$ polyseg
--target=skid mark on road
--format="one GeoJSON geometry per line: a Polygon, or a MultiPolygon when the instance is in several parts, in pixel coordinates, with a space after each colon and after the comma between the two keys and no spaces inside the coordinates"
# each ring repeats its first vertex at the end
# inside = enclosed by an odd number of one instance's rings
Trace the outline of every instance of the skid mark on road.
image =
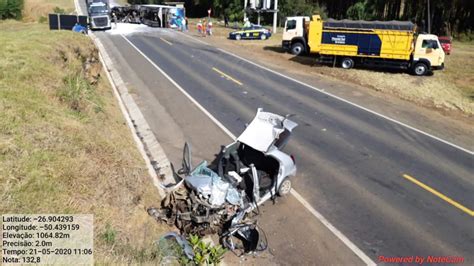
{"type": "Polygon", "coordinates": [[[404,174],[403,177],[408,180],[424,189],[442,199],[450,204],[466,213],[471,216],[474,216],[474,211],[468,208],[448,197],[438,191],[410,176],[411,175],[404,174]]]}

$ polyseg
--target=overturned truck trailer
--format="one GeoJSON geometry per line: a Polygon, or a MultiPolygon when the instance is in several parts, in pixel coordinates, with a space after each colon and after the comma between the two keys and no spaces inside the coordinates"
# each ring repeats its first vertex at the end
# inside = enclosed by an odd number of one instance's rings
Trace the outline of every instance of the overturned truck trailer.
{"type": "Polygon", "coordinates": [[[116,6],[112,7],[111,11],[112,15],[117,21],[117,22],[128,23],[140,24],[141,23],[140,10],[140,6],[138,5],[132,5],[130,6],[116,6]]]}
{"type": "Polygon", "coordinates": [[[178,27],[178,20],[185,18],[185,11],[184,7],[173,6],[163,5],[133,5],[131,6],[116,6],[112,8],[112,14],[116,16],[118,22],[131,23],[141,23],[147,25],[151,27],[178,27]]]}
{"type": "Polygon", "coordinates": [[[182,168],[175,175],[179,183],[167,188],[168,192],[160,207],[148,209],[149,214],[159,221],[174,225],[184,234],[195,234],[200,235],[219,234],[222,245],[240,255],[248,252],[265,250],[267,246],[266,237],[257,224],[258,213],[258,206],[278,195],[283,197],[291,191],[291,182],[290,177],[296,175],[296,164],[293,156],[287,154],[282,151],[297,124],[285,117],[258,109],[256,116],[236,141],[224,147],[214,161],[209,165],[206,160],[193,168],[191,164],[191,152],[188,144],[184,147],[182,168]]]}

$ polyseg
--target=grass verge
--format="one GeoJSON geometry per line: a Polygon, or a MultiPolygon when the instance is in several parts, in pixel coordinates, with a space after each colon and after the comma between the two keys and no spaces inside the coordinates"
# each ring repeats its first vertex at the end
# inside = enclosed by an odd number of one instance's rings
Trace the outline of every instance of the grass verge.
{"type": "Polygon", "coordinates": [[[95,261],[99,263],[144,263],[154,261],[154,254],[151,243],[163,233],[163,229],[146,214],[145,207],[158,203],[160,198],[147,173],[144,162],[136,148],[99,61],[97,49],[86,36],[67,31],[49,31],[46,25],[42,24],[7,21],[0,24],[0,101],[0,213],[93,213],[95,220],[95,261]]]}

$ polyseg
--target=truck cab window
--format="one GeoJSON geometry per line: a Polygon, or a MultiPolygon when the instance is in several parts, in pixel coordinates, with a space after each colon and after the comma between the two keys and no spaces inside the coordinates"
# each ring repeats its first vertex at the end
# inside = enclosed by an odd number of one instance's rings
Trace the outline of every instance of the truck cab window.
{"type": "Polygon", "coordinates": [[[422,44],[422,48],[426,48],[439,49],[438,44],[436,40],[423,40],[422,44]]]}
{"type": "Polygon", "coordinates": [[[288,20],[287,23],[287,30],[291,30],[296,29],[296,20],[288,20]]]}

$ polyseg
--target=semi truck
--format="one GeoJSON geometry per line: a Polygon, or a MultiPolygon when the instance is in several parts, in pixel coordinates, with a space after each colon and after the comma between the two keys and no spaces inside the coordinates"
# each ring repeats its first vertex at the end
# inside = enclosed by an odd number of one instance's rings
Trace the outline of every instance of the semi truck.
{"type": "Polygon", "coordinates": [[[88,12],[90,29],[94,30],[101,29],[111,29],[111,19],[110,14],[111,14],[109,5],[108,0],[86,0],[88,12]]]}
{"type": "Polygon", "coordinates": [[[285,28],[282,39],[282,48],[297,56],[304,53],[315,54],[323,61],[329,61],[340,66],[345,69],[349,69],[357,65],[392,67],[406,69],[419,76],[428,74],[433,70],[443,69],[445,56],[444,52],[436,35],[428,34],[417,34],[416,25],[411,22],[397,21],[390,21],[386,22],[376,21],[337,20],[331,19],[325,21],[318,15],[313,15],[311,19],[307,16],[287,17],[285,24],[285,28]]]}

